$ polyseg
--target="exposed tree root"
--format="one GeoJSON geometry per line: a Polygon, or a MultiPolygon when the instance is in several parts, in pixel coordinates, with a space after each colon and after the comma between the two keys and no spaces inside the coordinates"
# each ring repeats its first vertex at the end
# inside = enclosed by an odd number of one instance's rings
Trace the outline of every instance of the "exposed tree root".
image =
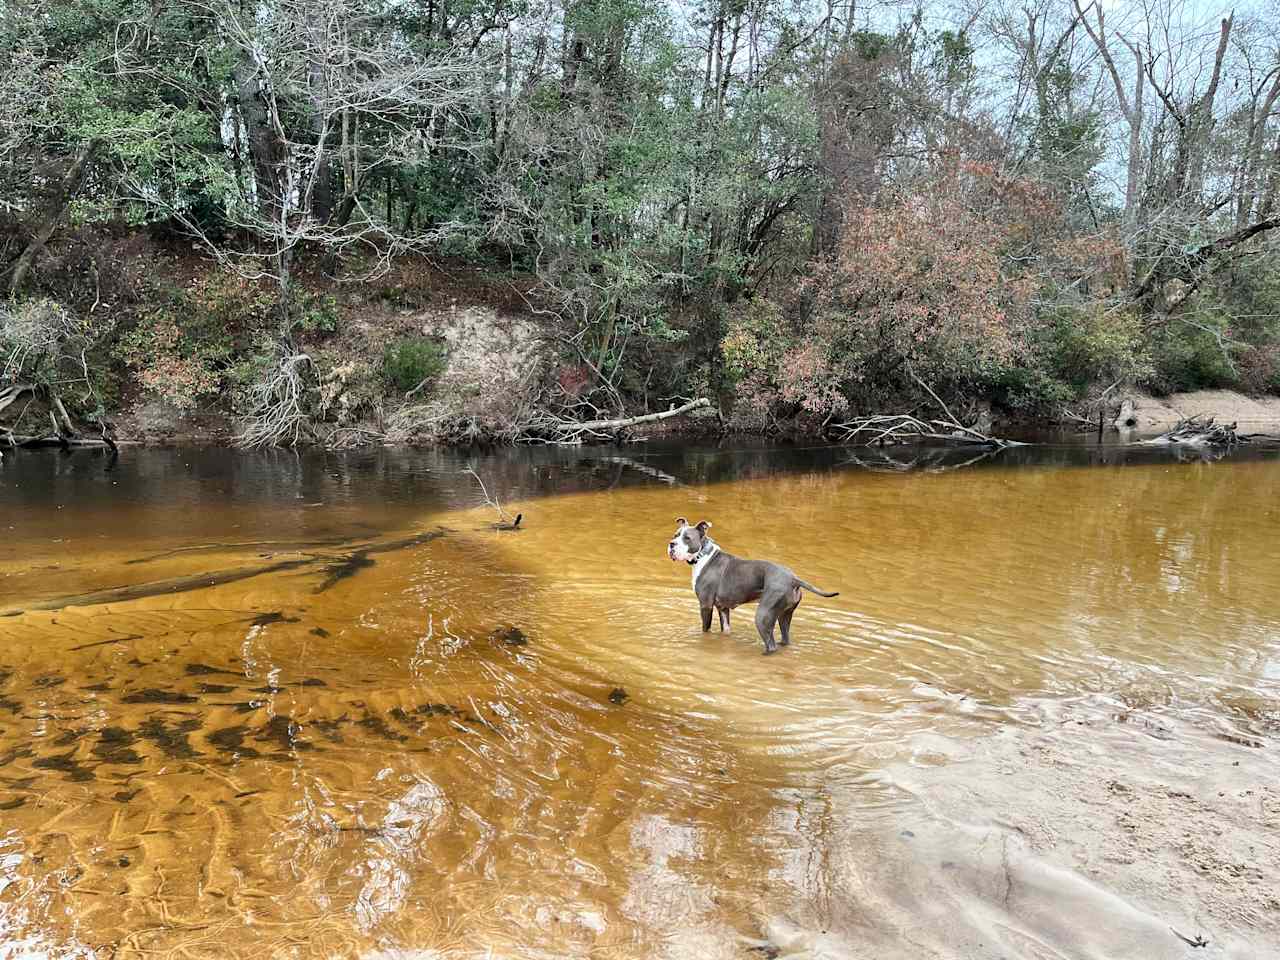
{"type": "Polygon", "coordinates": [[[1135,442],[1139,445],[1173,445],[1229,447],[1247,443],[1280,443],[1280,436],[1262,433],[1244,434],[1237,433],[1237,423],[1218,424],[1213,417],[1205,418],[1194,416],[1181,420],[1170,430],[1156,437],[1135,442]]]}
{"type": "Polygon", "coordinates": [[[235,438],[239,446],[247,448],[296,445],[310,428],[311,419],[308,411],[306,370],[314,368],[311,357],[305,353],[282,356],[273,372],[265,379],[251,388],[250,393],[252,407],[245,430],[235,438]]]}

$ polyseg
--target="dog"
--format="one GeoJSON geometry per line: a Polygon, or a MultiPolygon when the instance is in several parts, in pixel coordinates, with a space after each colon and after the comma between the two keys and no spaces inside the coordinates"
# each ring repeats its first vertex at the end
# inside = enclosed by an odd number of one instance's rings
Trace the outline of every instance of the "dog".
{"type": "Polygon", "coordinates": [[[767,655],[777,652],[778,646],[774,639],[775,624],[780,628],[781,646],[789,645],[791,621],[803,589],[823,597],[836,597],[839,592],[825,592],[797,577],[791,570],[776,563],[739,558],[724,551],[706,534],[713,524],[705,520],[691,526],[685,517],[678,517],[676,533],[667,546],[667,554],[672,561],[688,563],[692,568],[692,586],[700,604],[703,633],[710,630],[713,610],[718,612],[721,632],[730,632],[730,610],[744,603],[757,602],[755,622],[767,655]]]}

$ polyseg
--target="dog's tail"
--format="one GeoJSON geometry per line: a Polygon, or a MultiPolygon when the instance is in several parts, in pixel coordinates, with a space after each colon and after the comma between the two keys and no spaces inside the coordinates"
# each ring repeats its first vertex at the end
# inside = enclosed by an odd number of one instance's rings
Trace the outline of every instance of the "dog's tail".
{"type": "Polygon", "coordinates": [[[796,585],[817,595],[829,598],[838,596],[839,592],[825,592],[806,582],[797,578],[796,585]]]}

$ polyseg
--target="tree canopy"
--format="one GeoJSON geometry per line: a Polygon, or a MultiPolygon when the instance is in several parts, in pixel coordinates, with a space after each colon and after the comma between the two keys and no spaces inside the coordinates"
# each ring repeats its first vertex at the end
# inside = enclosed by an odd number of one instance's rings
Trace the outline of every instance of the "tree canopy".
{"type": "MultiPolygon", "coordinates": [[[[580,365],[588,381],[572,395],[593,408],[646,406],[652,398],[702,394],[815,421],[913,389],[916,375],[942,388],[1027,408],[1079,399],[1122,377],[1165,388],[1225,384],[1280,391],[1280,205],[1280,45],[1269,0],[1198,20],[1173,0],[1121,4],[1059,0],[911,6],[733,0],[173,0],[15,0],[0,5],[0,148],[5,284],[11,298],[68,299],[40,264],[59,234],[97,224],[176,232],[245,280],[271,285],[276,339],[287,342],[297,322],[296,262],[315,257],[336,281],[359,282],[411,254],[458,257],[510,276],[533,277],[528,306],[557,323],[566,366],[580,365]]],[[[191,372],[192,390],[215,383],[191,372]]]]}

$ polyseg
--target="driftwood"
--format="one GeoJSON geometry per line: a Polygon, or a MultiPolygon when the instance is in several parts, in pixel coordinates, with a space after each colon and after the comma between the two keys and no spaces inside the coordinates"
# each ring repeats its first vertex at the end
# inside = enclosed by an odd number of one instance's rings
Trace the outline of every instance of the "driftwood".
{"type": "Polygon", "coordinates": [[[1262,433],[1242,434],[1237,432],[1237,423],[1218,424],[1213,417],[1205,418],[1194,416],[1181,420],[1170,430],[1156,437],[1135,442],[1140,445],[1173,445],[1231,447],[1241,444],[1258,442],[1263,443],[1280,442],[1280,436],[1262,433]]]}
{"type": "Polygon", "coordinates": [[[712,407],[711,401],[706,398],[699,398],[683,405],[660,412],[621,418],[580,421],[572,420],[547,414],[533,419],[522,428],[519,439],[523,441],[573,445],[592,439],[605,440],[613,438],[620,431],[633,426],[660,421],[687,414],[698,409],[712,407]]]}
{"type": "Polygon", "coordinates": [[[1001,449],[1026,444],[990,436],[960,423],[945,403],[929,385],[908,366],[908,373],[918,386],[925,391],[945,414],[946,420],[923,420],[909,414],[881,415],[858,418],[833,426],[830,431],[842,442],[851,443],[858,438],[863,445],[884,445],[925,440],[1001,449]]]}
{"type": "Polygon", "coordinates": [[[0,443],[7,446],[26,448],[36,448],[61,447],[65,449],[74,448],[95,448],[116,449],[116,443],[108,439],[84,438],[73,438],[58,434],[26,435],[15,435],[0,429],[0,443]]]}
{"type": "Polygon", "coordinates": [[[699,398],[680,407],[665,411],[626,418],[577,422],[563,422],[566,427],[583,431],[614,431],[645,423],[659,421],[688,413],[695,409],[711,407],[711,401],[706,398],[699,398]]]}
{"type": "Polygon", "coordinates": [[[842,443],[859,443],[868,446],[924,441],[938,441],[952,444],[999,448],[1025,445],[1019,442],[990,436],[962,425],[955,421],[923,420],[908,414],[861,417],[831,427],[830,432],[842,443]]]}

